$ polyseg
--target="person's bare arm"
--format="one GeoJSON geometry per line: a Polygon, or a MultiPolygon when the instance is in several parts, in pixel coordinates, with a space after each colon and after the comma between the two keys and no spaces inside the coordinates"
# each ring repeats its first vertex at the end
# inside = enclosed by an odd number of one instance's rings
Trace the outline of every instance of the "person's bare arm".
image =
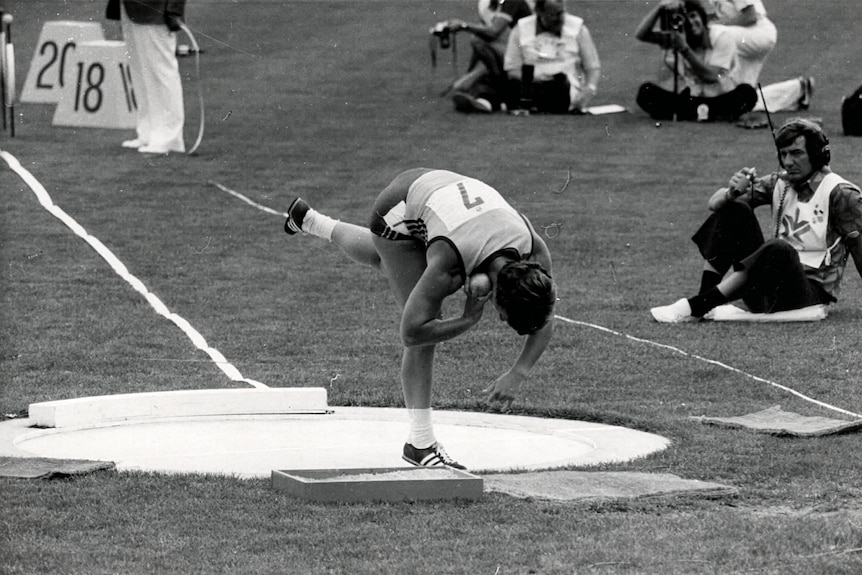
{"type": "Polygon", "coordinates": [[[734,21],[727,22],[724,24],[746,27],[755,25],[758,21],[758,15],[753,5],[748,5],[732,20],[734,21]]]}
{"type": "MultiPolygon", "coordinates": [[[[552,337],[554,329],[554,317],[552,316],[542,328],[534,333],[526,336],[522,349],[512,366],[484,391],[489,394],[488,400],[492,402],[497,401],[502,402],[505,408],[509,407],[527,378],[531,370],[545,351],[552,337]]],[[[545,242],[530,225],[533,234],[534,248],[534,253],[531,259],[542,265],[549,274],[551,274],[551,255],[545,242]]]]}
{"type": "Polygon", "coordinates": [[[469,23],[461,20],[453,20],[449,22],[455,31],[467,31],[488,42],[492,42],[498,38],[508,26],[508,21],[505,17],[495,16],[492,19],[490,24],[469,23]]]}
{"type": "Polygon", "coordinates": [[[728,70],[708,63],[688,46],[684,33],[671,32],[672,46],[688,64],[691,71],[694,74],[703,82],[712,84],[717,83],[728,74],[728,70]]]}
{"type": "Polygon", "coordinates": [[[666,33],[660,32],[654,30],[655,25],[659,17],[660,12],[668,3],[662,2],[654,6],[641,22],[635,32],[635,36],[638,40],[649,43],[656,44],[666,47],[668,41],[666,33]]]}
{"type": "Polygon", "coordinates": [[[433,246],[428,252],[428,264],[423,274],[411,293],[402,312],[400,331],[403,346],[410,347],[436,344],[457,337],[475,325],[481,318],[487,298],[476,298],[467,296],[463,313],[460,317],[440,318],[442,305],[445,298],[457,291],[462,284],[462,278],[453,272],[452,262],[440,252],[444,249],[442,245],[437,249],[433,246]]]}

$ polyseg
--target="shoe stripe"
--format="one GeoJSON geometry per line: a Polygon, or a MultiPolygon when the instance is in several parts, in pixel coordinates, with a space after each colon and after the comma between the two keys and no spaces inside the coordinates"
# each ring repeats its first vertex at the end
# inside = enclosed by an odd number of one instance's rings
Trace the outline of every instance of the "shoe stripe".
{"type": "Polygon", "coordinates": [[[432,452],[420,461],[420,466],[436,466],[443,465],[444,463],[437,453],[432,452]]]}

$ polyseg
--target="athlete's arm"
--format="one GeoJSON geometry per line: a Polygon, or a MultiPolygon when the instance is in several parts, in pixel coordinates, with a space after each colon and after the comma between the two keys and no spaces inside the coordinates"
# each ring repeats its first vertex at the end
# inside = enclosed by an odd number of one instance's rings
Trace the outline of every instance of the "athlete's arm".
{"type": "MultiPolygon", "coordinates": [[[[552,316],[540,330],[526,337],[521,352],[509,370],[498,378],[491,386],[484,390],[489,393],[489,401],[503,401],[505,409],[509,407],[532,369],[544,352],[552,338],[554,327],[554,317],[552,316]]],[[[552,269],[550,252],[546,244],[528,221],[533,237],[534,250],[530,259],[540,264],[551,274],[552,269]]]]}
{"type": "Polygon", "coordinates": [[[464,281],[457,267],[457,260],[448,245],[443,242],[436,242],[429,247],[427,254],[427,267],[408,298],[401,319],[401,336],[404,347],[432,345],[455,337],[465,332],[475,325],[481,318],[486,298],[467,297],[463,314],[459,317],[444,319],[440,318],[442,305],[446,297],[459,290],[464,281]]]}

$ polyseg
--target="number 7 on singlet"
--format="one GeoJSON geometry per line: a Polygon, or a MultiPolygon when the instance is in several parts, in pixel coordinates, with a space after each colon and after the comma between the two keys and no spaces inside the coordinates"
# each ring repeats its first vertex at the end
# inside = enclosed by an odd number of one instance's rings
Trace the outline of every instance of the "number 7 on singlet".
{"type": "Polygon", "coordinates": [[[453,229],[474,218],[488,211],[495,209],[512,209],[499,193],[488,185],[473,179],[466,179],[442,187],[432,193],[427,202],[427,206],[432,210],[448,229],[453,229]]]}

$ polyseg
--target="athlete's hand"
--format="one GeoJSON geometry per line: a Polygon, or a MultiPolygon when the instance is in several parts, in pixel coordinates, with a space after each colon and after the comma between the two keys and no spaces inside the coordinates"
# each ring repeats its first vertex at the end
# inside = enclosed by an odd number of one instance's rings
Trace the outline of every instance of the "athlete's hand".
{"type": "Polygon", "coordinates": [[[469,292],[467,295],[464,307],[463,317],[471,319],[474,324],[478,322],[481,318],[484,310],[484,306],[490,296],[488,295],[481,297],[473,297],[469,292]]]}
{"type": "Polygon", "coordinates": [[[509,371],[499,377],[496,381],[482,392],[489,393],[488,400],[490,403],[501,402],[501,408],[505,410],[509,409],[526,377],[513,371],[509,371]]]}

